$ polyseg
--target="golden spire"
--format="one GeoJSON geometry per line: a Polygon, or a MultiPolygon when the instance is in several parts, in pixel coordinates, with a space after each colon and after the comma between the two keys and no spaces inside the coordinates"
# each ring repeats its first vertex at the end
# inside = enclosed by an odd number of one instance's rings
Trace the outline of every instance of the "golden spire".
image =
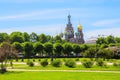
{"type": "Polygon", "coordinates": [[[82,25],[80,23],[80,21],[77,27],[78,31],[81,31],[82,29],[82,25]]]}

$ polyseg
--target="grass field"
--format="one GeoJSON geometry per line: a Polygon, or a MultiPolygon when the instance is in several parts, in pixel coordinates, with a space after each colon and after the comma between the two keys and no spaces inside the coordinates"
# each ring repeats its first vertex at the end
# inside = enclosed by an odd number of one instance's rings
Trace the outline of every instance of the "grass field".
{"type": "Polygon", "coordinates": [[[0,80],[120,80],[120,73],[113,73],[99,72],[8,72],[4,74],[0,74],[0,80]]]}

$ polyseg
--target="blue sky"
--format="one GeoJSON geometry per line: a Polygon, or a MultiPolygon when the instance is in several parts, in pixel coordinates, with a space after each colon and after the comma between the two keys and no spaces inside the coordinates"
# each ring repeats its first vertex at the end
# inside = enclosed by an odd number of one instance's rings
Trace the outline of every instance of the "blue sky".
{"type": "Polygon", "coordinates": [[[83,30],[85,39],[87,39],[91,37],[95,37],[99,35],[110,35],[119,36],[120,38],[120,0],[0,0],[0,32],[5,32],[10,33],[14,31],[29,32],[27,33],[35,32],[39,34],[42,33],[53,35],[60,33],[62,31],[63,33],[67,23],[67,16],[70,12],[71,16],[71,21],[73,25],[75,31],[77,30],[77,26],[79,22],[83,26],[83,30]]]}

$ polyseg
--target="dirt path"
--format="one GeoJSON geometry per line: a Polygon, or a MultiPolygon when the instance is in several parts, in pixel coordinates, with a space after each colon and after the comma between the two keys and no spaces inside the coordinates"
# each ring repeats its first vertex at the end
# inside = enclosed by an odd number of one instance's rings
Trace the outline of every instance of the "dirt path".
{"type": "Polygon", "coordinates": [[[8,71],[17,71],[30,72],[97,72],[102,73],[100,72],[111,73],[120,73],[120,71],[101,71],[89,70],[34,70],[22,69],[8,69],[8,71]]]}

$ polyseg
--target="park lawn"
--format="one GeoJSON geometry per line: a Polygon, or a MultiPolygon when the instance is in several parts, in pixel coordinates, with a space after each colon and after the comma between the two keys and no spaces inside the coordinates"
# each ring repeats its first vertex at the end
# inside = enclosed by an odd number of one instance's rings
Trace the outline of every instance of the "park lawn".
{"type": "Polygon", "coordinates": [[[97,70],[101,71],[99,70],[106,71],[120,71],[120,66],[116,67],[118,66],[113,66],[111,65],[103,67],[100,67],[95,65],[91,68],[86,68],[82,65],[76,65],[76,67],[74,68],[70,68],[64,65],[63,65],[60,67],[53,67],[53,66],[49,64],[49,65],[45,67],[39,66],[41,65],[31,67],[25,64],[14,64],[13,67],[13,69],[21,69],[34,70],[97,70]]]}
{"type": "Polygon", "coordinates": [[[100,72],[8,72],[4,74],[0,74],[0,80],[120,80],[120,73],[114,73],[100,72]]]}

